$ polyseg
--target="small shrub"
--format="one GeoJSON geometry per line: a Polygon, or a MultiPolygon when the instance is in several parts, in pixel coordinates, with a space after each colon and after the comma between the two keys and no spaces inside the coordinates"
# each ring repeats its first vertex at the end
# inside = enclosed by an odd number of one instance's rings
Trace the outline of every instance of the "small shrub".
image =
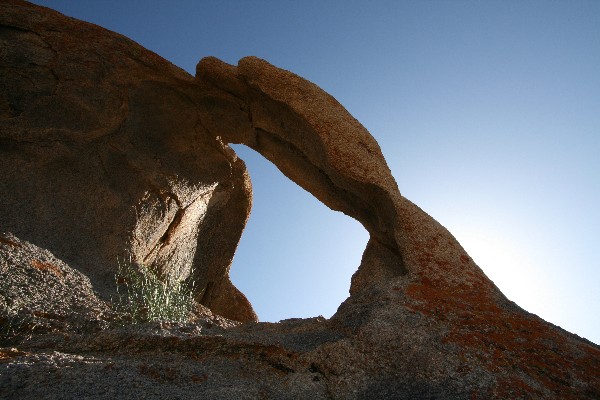
{"type": "Polygon", "coordinates": [[[174,282],[168,279],[164,281],[159,278],[157,274],[143,266],[136,267],[130,262],[120,262],[116,276],[117,290],[118,296],[115,302],[118,311],[122,312],[126,319],[134,323],[140,323],[154,321],[186,322],[189,318],[194,305],[193,286],[189,286],[182,282],[174,282]]]}

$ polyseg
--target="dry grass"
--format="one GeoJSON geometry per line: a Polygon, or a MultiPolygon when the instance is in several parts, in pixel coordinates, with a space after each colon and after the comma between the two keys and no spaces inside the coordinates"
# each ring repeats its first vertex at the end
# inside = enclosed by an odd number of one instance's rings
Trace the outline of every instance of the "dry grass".
{"type": "Polygon", "coordinates": [[[118,297],[115,302],[118,310],[124,313],[126,319],[134,323],[140,323],[154,321],[162,321],[183,322],[188,321],[194,304],[193,288],[182,282],[174,282],[168,279],[164,281],[155,273],[142,265],[138,266],[128,262],[119,262],[119,267],[116,278],[118,297]]]}

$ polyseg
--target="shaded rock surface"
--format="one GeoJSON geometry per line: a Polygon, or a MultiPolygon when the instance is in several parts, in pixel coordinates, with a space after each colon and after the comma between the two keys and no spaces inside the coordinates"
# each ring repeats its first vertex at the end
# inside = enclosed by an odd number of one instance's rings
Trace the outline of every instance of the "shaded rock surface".
{"type": "Polygon", "coordinates": [[[0,235],[0,337],[7,341],[14,341],[20,338],[44,333],[59,332],[77,333],[83,331],[98,330],[109,327],[107,321],[111,316],[111,307],[96,296],[87,277],[80,272],[71,268],[48,251],[9,235],[0,235]]]}
{"type": "Polygon", "coordinates": [[[446,229],[401,195],[375,140],[336,100],[308,81],[251,56],[232,66],[210,57],[199,62],[195,79],[122,36],[27,3],[13,0],[0,4],[0,170],[0,230],[7,233],[0,244],[0,265],[7,278],[0,299],[8,313],[16,303],[21,314],[32,315],[43,288],[54,287],[44,299],[55,310],[71,309],[66,320],[93,320],[104,312],[118,258],[124,252],[165,276],[197,282],[197,300],[205,306],[192,323],[180,324],[161,322],[133,326],[88,328],[75,323],[25,336],[15,346],[0,348],[0,398],[169,398],[486,399],[493,398],[596,399],[600,397],[600,348],[527,312],[505,298],[446,229]],[[251,187],[245,167],[226,143],[242,143],[260,152],[286,175],[330,207],[361,221],[371,236],[350,290],[351,294],[332,318],[292,319],[276,323],[236,322],[256,319],[247,299],[229,282],[228,269],[251,206],[251,187]],[[70,279],[60,285],[51,267],[36,268],[33,259],[67,272],[70,279]],[[16,296],[19,281],[31,287],[16,296]],[[72,296],[63,296],[74,285],[72,296]]]}
{"type": "Polygon", "coordinates": [[[89,277],[94,288],[104,300],[115,291],[114,274],[119,260],[130,259],[174,280],[193,279],[198,289],[199,300],[226,316],[244,321],[257,319],[247,299],[229,282],[228,271],[237,244],[250,210],[251,188],[245,166],[231,150],[206,133],[195,104],[196,88],[193,78],[183,71],[124,37],[24,2],[9,1],[0,3],[0,172],[0,229],[45,249],[89,277]]]}

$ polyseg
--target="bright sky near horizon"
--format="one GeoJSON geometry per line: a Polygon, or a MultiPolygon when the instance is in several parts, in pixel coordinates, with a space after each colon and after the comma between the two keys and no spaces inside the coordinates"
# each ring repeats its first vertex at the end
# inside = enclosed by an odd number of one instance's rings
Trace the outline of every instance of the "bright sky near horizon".
{"type": "MultiPolygon", "coordinates": [[[[377,139],[403,195],[410,199],[450,230],[476,262],[513,302],[549,321],[600,345],[600,1],[388,1],[280,0],[232,1],[39,0],[33,1],[73,17],[89,21],[125,35],[193,74],[200,58],[211,55],[233,64],[242,56],[255,55],[310,80],[337,98],[377,139]]],[[[272,321],[293,317],[331,316],[347,296],[351,276],[358,266],[368,237],[359,222],[331,210],[282,175],[273,165],[246,147],[234,147],[247,164],[254,186],[254,208],[231,269],[232,279],[253,304],[261,320],[272,321]]]]}

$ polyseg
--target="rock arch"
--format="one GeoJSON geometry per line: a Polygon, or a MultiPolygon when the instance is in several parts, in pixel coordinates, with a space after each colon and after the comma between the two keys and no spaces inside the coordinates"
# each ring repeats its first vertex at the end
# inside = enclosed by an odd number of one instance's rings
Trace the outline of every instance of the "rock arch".
{"type": "Polygon", "coordinates": [[[396,183],[375,140],[362,125],[347,112],[334,98],[315,85],[292,73],[275,67],[263,60],[253,57],[243,58],[236,68],[210,56],[198,63],[196,78],[203,92],[200,100],[203,120],[208,130],[224,142],[244,144],[260,153],[274,164],[289,178],[308,191],[330,208],[344,213],[362,223],[371,236],[360,267],[353,279],[351,292],[354,293],[370,283],[406,273],[397,237],[398,221],[396,205],[401,197],[396,183]]]}
{"type": "MultiPolygon", "coordinates": [[[[370,236],[359,267],[352,277],[350,292],[355,301],[372,288],[390,287],[401,292],[407,287],[419,287],[422,294],[469,292],[477,287],[485,289],[487,301],[505,303],[506,299],[477,266],[451,234],[435,220],[402,196],[377,143],[370,133],[331,96],[314,84],[288,71],[280,69],[257,57],[245,57],[235,67],[211,57],[200,60],[196,70],[197,105],[204,128],[227,148],[226,143],[243,144],[257,151],[274,164],[286,176],[312,194],[331,209],[340,211],[360,222],[370,236]]],[[[219,304],[205,298],[202,302],[215,311],[242,321],[238,312],[227,305],[241,304],[228,300],[227,290],[215,290],[219,304]]],[[[333,318],[345,319],[343,305],[333,318]]]]}
{"type": "Polygon", "coordinates": [[[212,58],[201,61],[195,78],[123,36],[21,0],[4,0],[0,2],[0,332],[13,330],[12,322],[27,316],[43,329],[32,332],[26,323],[28,338],[16,348],[0,350],[0,385],[10,398],[64,397],[65,380],[48,373],[48,358],[57,361],[74,393],[104,393],[107,381],[127,375],[140,384],[130,391],[132,397],[175,389],[184,396],[231,398],[243,393],[256,397],[286,398],[420,398],[425,394],[442,398],[599,398],[599,347],[520,309],[502,295],[446,229],[400,194],[374,138],[331,97],[311,83],[256,58],[244,58],[236,68],[212,58]],[[178,324],[145,325],[135,329],[103,329],[109,307],[95,295],[109,295],[118,257],[125,249],[146,267],[176,279],[194,279],[198,286],[197,299],[221,315],[241,321],[257,320],[251,305],[229,280],[228,270],[252,203],[251,185],[243,163],[225,143],[243,143],[259,151],[289,177],[333,209],[340,210],[361,222],[371,235],[360,266],[352,280],[351,294],[331,319],[316,318],[240,326],[204,310],[193,330],[178,324]],[[83,362],[93,353],[95,362],[83,362]]]}
{"type": "MultiPolygon", "coordinates": [[[[241,321],[257,320],[250,304],[228,279],[229,267],[251,207],[251,185],[244,164],[226,143],[246,144],[275,164],[283,173],[329,207],[358,220],[371,235],[358,270],[353,276],[350,291],[353,296],[374,284],[391,281],[410,272],[410,276],[447,274],[439,285],[458,280],[452,270],[427,266],[461,265],[463,252],[448,232],[402,197],[375,139],[335,99],[310,82],[255,57],[243,58],[236,67],[210,57],[199,62],[195,78],[121,35],[15,0],[3,5],[1,34],[7,46],[0,60],[0,115],[0,170],[11,179],[0,179],[0,229],[49,251],[90,278],[95,290],[106,299],[110,298],[118,256],[129,252],[137,262],[175,279],[193,279],[197,284],[197,300],[221,315],[241,321]],[[434,258],[433,244],[446,245],[434,258]],[[40,19],[22,15],[44,15],[40,19]]],[[[482,273],[470,262],[467,267],[479,278],[482,273]]]]}

